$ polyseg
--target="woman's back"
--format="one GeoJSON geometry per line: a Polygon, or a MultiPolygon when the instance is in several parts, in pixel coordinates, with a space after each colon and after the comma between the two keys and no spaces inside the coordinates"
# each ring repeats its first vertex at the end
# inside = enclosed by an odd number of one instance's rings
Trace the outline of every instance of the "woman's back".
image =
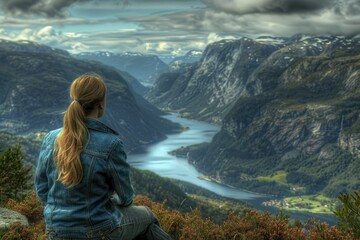
{"type": "MultiPolygon", "coordinates": [[[[108,225],[107,229],[111,232],[121,221],[121,213],[115,210],[115,206],[108,197],[114,193],[114,184],[111,180],[117,178],[114,174],[114,160],[111,155],[117,154],[116,162],[123,161],[121,165],[125,165],[122,171],[128,169],[126,161],[126,156],[122,151],[122,144],[115,132],[98,121],[94,119],[87,119],[87,125],[89,128],[89,137],[85,149],[81,154],[81,158],[84,174],[82,181],[77,185],[70,188],[57,180],[58,172],[52,159],[54,146],[54,142],[61,129],[56,130],[49,133],[44,140],[44,145],[41,150],[39,158],[41,158],[47,173],[48,179],[45,179],[49,187],[49,192],[47,195],[47,204],[45,210],[46,223],[49,229],[56,230],[59,228],[66,229],[66,236],[72,235],[72,229],[76,228],[77,233],[80,229],[86,237],[98,225],[108,225]]],[[[125,206],[131,203],[133,194],[131,186],[122,186],[123,195],[125,206]]],[[[118,179],[125,184],[130,181],[118,179]]],[[[130,176],[128,174],[123,174],[118,177],[130,176]]],[[[41,183],[41,178],[36,180],[41,183]]],[[[37,170],[42,171],[39,166],[37,170]]]]}
{"type": "Polygon", "coordinates": [[[45,207],[44,211],[46,227],[49,239],[131,239],[140,235],[145,236],[149,239],[171,239],[159,226],[157,220],[148,208],[131,206],[133,198],[133,191],[130,180],[130,167],[126,160],[126,156],[122,142],[118,137],[116,132],[96,119],[104,113],[105,95],[105,86],[103,81],[99,76],[83,75],[73,82],[70,91],[73,101],[65,113],[64,120],[64,127],[50,132],[44,139],[38,160],[35,181],[36,193],[45,207]]]}

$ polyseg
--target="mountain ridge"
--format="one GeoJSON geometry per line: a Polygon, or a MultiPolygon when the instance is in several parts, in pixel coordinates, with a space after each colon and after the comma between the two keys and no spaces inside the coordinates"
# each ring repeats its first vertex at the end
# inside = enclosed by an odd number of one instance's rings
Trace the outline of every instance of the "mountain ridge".
{"type": "MultiPolygon", "coordinates": [[[[0,57],[1,61],[0,68],[1,75],[0,80],[0,129],[15,134],[26,134],[33,131],[46,131],[62,126],[62,113],[69,104],[68,89],[72,80],[81,74],[88,72],[95,72],[103,76],[107,85],[107,111],[102,120],[119,132],[129,150],[148,143],[166,138],[165,134],[180,127],[160,117],[163,113],[135,94],[118,71],[105,65],[78,60],[67,54],[58,54],[58,50],[40,46],[50,51],[36,53],[32,44],[30,51],[21,51],[3,48],[0,42],[0,57]]],[[[17,46],[15,42],[10,44],[17,46]]]]}
{"type": "Polygon", "coordinates": [[[92,60],[97,61],[116,68],[122,71],[127,72],[134,77],[144,85],[152,85],[154,80],[156,79],[159,74],[167,69],[167,64],[160,60],[158,56],[133,52],[119,53],[106,52],[102,51],[98,51],[96,52],[86,52],[75,54],[73,54],[74,57],[83,60],[92,60]]]}
{"type": "Polygon", "coordinates": [[[184,116],[218,123],[223,126],[211,143],[202,145],[198,149],[188,151],[187,157],[199,170],[217,180],[234,186],[268,194],[285,195],[317,193],[321,192],[329,196],[335,197],[344,190],[356,190],[359,186],[355,171],[360,169],[359,152],[360,148],[359,119],[360,113],[357,107],[360,102],[359,80],[360,74],[360,39],[354,38],[326,36],[322,37],[298,35],[288,39],[276,39],[275,42],[244,38],[240,40],[225,40],[209,45],[205,51],[201,61],[177,72],[172,79],[161,76],[147,96],[150,101],[160,107],[179,111],[184,116]],[[287,184],[283,185],[273,182],[259,181],[264,176],[271,176],[278,171],[285,171],[287,184]],[[176,89],[180,84],[182,89],[176,89]]]}

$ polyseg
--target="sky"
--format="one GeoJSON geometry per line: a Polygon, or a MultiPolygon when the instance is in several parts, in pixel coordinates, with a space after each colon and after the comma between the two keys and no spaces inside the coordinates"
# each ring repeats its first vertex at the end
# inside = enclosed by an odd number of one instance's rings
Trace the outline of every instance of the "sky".
{"type": "Polygon", "coordinates": [[[11,40],[23,40],[32,41],[67,50],[72,53],[99,51],[124,52],[139,52],[147,54],[166,55],[184,55],[190,50],[202,50],[210,43],[224,39],[236,39],[244,36],[255,38],[259,36],[271,36],[288,37],[298,33],[321,35],[328,34],[357,36],[360,32],[360,0],[0,0],[0,39],[11,40]]]}

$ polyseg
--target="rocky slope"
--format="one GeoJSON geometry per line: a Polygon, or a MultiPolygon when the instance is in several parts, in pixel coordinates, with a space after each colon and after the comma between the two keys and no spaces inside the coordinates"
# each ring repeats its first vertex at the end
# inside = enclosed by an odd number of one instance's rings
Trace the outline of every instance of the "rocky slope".
{"type": "Polygon", "coordinates": [[[155,55],[146,55],[139,53],[125,53],[119,54],[108,52],[85,52],[83,53],[75,54],[74,57],[85,60],[93,60],[101,62],[107,65],[112,66],[122,71],[127,72],[138,80],[145,85],[152,85],[155,80],[159,75],[159,74],[167,69],[167,65],[163,62],[155,55]]]}
{"type": "Polygon", "coordinates": [[[204,51],[202,59],[197,63],[190,66],[184,71],[180,70],[177,77],[171,77],[172,87],[166,90],[156,87],[163,84],[164,76],[160,76],[153,89],[151,89],[147,96],[148,100],[160,107],[181,110],[184,114],[188,114],[195,118],[220,122],[223,117],[233,102],[241,92],[246,84],[252,72],[273,52],[278,48],[277,46],[260,44],[249,39],[227,41],[226,40],[209,45],[204,51]]]}
{"type": "Polygon", "coordinates": [[[256,39],[243,38],[239,40],[225,40],[211,44],[206,48],[200,61],[191,65],[185,69],[179,69],[169,77],[167,73],[159,77],[154,86],[147,95],[147,99],[159,107],[177,110],[194,118],[220,123],[239,97],[246,96],[253,96],[278,86],[278,80],[285,70],[295,63],[308,56],[328,55],[335,54],[333,50],[352,51],[357,41],[340,37],[314,37],[303,35],[297,35],[291,38],[274,38],[264,37],[256,39]]]}
{"type": "Polygon", "coordinates": [[[360,90],[360,39],[355,39],[340,37],[316,37],[297,35],[290,39],[279,39],[263,38],[255,40],[247,39],[220,42],[210,45],[205,51],[202,61],[183,70],[178,71],[176,75],[160,78],[148,98],[158,105],[187,112],[191,117],[222,123],[222,128],[209,145],[205,145],[189,153],[189,158],[198,168],[216,179],[235,186],[261,192],[279,195],[322,192],[330,196],[336,196],[342,191],[351,191],[359,188],[360,179],[357,173],[360,169],[360,122],[359,118],[360,90]],[[272,176],[281,169],[287,173],[286,177],[287,185],[271,181],[259,181],[261,176],[272,176]],[[174,88],[181,84],[181,89],[174,88]]]}
{"type": "Polygon", "coordinates": [[[132,149],[140,145],[145,144],[165,138],[165,133],[174,130],[177,126],[161,118],[161,112],[132,91],[119,72],[110,67],[97,63],[78,60],[60,50],[40,46],[39,52],[36,51],[38,45],[30,43],[18,43],[2,41],[0,45],[0,131],[21,135],[53,129],[62,126],[62,113],[66,108],[70,101],[68,94],[68,90],[71,83],[78,75],[88,72],[96,72],[104,77],[108,87],[107,100],[107,111],[102,120],[107,123],[119,132],[128,150],[132,149]],[[9,45],[16,46],[10,49],[9,45]],[[48,51],[40,51],[47,48],[48,51]]]}

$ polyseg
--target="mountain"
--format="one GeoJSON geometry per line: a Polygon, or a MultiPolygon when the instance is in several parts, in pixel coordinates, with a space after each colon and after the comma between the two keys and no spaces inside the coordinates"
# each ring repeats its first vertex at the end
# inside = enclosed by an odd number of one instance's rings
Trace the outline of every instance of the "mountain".
{"type": "Polygon", "coordinates": [[[286,69],[293,63],[301,60],[307,56],[315,56],[325,53],[334,52],[330,48],[341,49],[351,51],[358,40],[339,37],[313,37],[305,35],[297,35],[291,38],[277,38],[263,37],[256,39],[243,38],[239,40],[225,40],[208,45],[203,54],[200,62],[193,64],[185,70],[181,69],[169,72],[176,73],[176,77],[160,76],[146,97],[149,101],[162,108],[166,108],[180,111],[185,116],[189,115],[193,118],[220,123],[239,97],[255,95],[263,91],[267,91],[286,69]],[[171,86],[167,88],[163,89],[164,85],[171,86]]]}
{"type": "Polygon", "coordinates": [[[139,53],[130,53],[132,52],[124,53],[98,52],[82,52],[84,53],[75,54],[74,57],[79,59],[83,59],[98,61],[110,66],[112,66],[122,71],[127,72],[138,80],[144,85],[152,85],[155,80],[159,75],[159,74],[167,69],[167,65],[156,56],[154,55],[147,55],[139,53]]]}
{"type": "Polygon", "coordinates": [[[0,50],[5,51],[27,52],[38,53],[48,53],[66,56],[69,57],[70,55],[67,51],[60,49],[53,48],[48,46],[29,41],[22,40],[17,42],[0,39],[0,50]]]}
{"type": "MultiPolygon", "coordinates": [[[[145,86],[141,83],[134,77],[127,72],[123,71],[120,70],[114,67],[112,68],[117,71],[124,79],[127,83],[130,89],[135,93],[141,96],[144,96],[148,91],[149,89],[150,88],[145,86]]],[[[87,61],[94,64],[103,64],[110,67],[110,66],[101,62],[92,60],[87,60],[85,59],[81,61],[87,61]]]]}
{"type": "Polygon", "coordinates": [[[160,77],[147,98],[160,107],[182,111],[185,116],[221,123],[221,131],[215,136],[210,144],[204,144],[194,150],[188,149],[188,158],[198,168],[215,179],[224,183],[258,192],[279,195],[321,193],[334,197],[341,192],[359,189],[360,151],[360,122],[359,118],[360,90],[360,39],[347,37],[297,35],[290,38],[267,38],[223,41],[212,44],[207,47],[200,62],[160,77]],[[281,181],[275,179],[279,171],[285,173],[281,181]]]}
{"type": "Polygon", "coordinates": [[[127,72],[122,72],[124,71],[117,70],[127,83],[131,89],[132,89],[134,93],[136,93],[141,96],[143,96],[148,92],[149,88],[150,87],[146,87],[142,84],[135,78],[127,72]]]}
{"type": "Polygon", "coordinates": [[[210,44],[205,50],[200,61],[191,65],[184,70],[175,71],[178,77],[169,79],[161,75],[146,97],[149,101],[162,108],[168,108],[176,110],[182,110],[183,115],[189,115],[195,118],[203,120],[210,120],[219,123],[238,96],[252,73],[268,56],[279,48],[278,46],[268,45],[258,43],[249,39],[244,39],[240,40],[226,40],[210,44]],[[156,86],[163,86],[162,81],[166,81],[169,86],[170,82],[172,86],[168,89],[160,89],[156,86]]]}
{"type": "Polygon", "coordinates": [[[203,53],[204,52],[196,50],[192,50],[188,52],[183,56],[179,56],[174,58],[169,64],[179,61],[186,63],[193,63],[199,61],[200,61],[201,58],[203,53]]]}
{"type": "Polygon", "coordinates": [[[133,92],[119,72],[111,67],[98,63],[79,60],[56,49],[52,50],[44,46],[40,46],[39,52],[36,52],[37,44],[27,42],[23,43],[8,42],[2,41],[0,47],[0,130],[19,135],[24,135],[36,132],[45,132],[62,126],[62,113],[67,107],[70,102],[68,90],[72,81],[81,74],[88,72],[95,72],[104,77],[107,85],[107,110],[102,120],[118,131],[128,151],[141,145],[164,139],[166,133],[174,131],[178,126],[162,118],[163,113],[133,92]],[[9,49],[8,45],[15,46],[9,49]]]}

